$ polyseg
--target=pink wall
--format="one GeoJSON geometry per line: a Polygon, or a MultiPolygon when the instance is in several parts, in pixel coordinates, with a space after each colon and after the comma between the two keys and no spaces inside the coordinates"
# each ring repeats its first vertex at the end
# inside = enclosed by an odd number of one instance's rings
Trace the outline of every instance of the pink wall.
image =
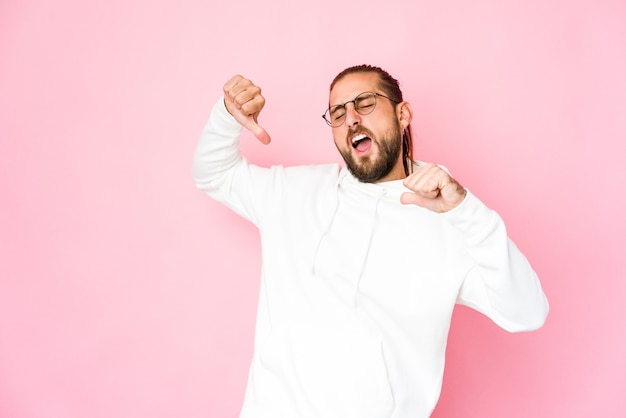
{"type": "Polygon", "coordinates": [[[400,79],[416,113],[417,157],[445,164],[465,184],[505,218],[511,235],[539,272],[552,308],[546,327],[535,333],[509,335],[472,311],[461,308],[454,315],[442,398],[434,417],[605,417],[626,415],[625,241],[626,129],[626,4],[623,0],[463,1],[274,1],[271,7],[256,1],[153,1],[3,0],[0,9],[0,418],[235,417],[242,399],[251,349],[260,262],[258,236],[252,227],[193,188],[191,160],[197,137],[224,82],[235,73],[243,73],[262,86],[268,101],[261,120],[274,142],[265,148],[247,135],[245,147],[250,159],[261,164],[338,161],[330,133],[320,117],[326,103],[328,82],[343,67],[366,62],[383,66],[400,79]]]}

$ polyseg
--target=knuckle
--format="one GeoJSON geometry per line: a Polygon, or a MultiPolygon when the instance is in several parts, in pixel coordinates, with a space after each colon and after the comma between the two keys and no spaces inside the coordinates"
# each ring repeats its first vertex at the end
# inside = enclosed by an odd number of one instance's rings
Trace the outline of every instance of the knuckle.
{"type": "Polygon", "coordinates": [[[236,96],[233,100],[237,107],[241,108],[245,105],[245,101],[243,100],[241,96],[236,96]]]}
{"type": "Polygon", "coordinates": [[[243,103],[245,104],[241,104],[240,109],[244,114],[249,114],[251,113],[250,106],[248,103],[243,103]]]}

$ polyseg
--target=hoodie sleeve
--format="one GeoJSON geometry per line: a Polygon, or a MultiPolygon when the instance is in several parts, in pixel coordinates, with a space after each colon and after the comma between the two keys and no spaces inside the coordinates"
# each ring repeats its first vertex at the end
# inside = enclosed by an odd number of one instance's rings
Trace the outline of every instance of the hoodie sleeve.
{"type": "Polygon", "coordinates": [[[475,265],[465,278],[457,299],[458,303],[468,306],[486,315],[502,328],[510,332],[529,331],[540,328],[544,324],[549,308],[548,303],[537,276],[526,258],[508,237],[504,223],[498,214],[486,206],[476,197],[468,191],[466,199],[455,209],[442,215],[461,233],[468,246],[469,253],[475,265]]]}
{"type": "Polygon", "coordinates": [[[249,164],[241,154],[239,148],[239,140],[244,129],[227,111],[222,97],[214,106],[209,119],[203,130],[196,148],[193,163],[193,176],[197,187],[205,192],[211,197],[224,204],[237,213],[257,225],[259,213],[262,209],[258,206],[264,201],[257,196],[262,196],[266,187],[269,169],[259,167],[249,164]]]}

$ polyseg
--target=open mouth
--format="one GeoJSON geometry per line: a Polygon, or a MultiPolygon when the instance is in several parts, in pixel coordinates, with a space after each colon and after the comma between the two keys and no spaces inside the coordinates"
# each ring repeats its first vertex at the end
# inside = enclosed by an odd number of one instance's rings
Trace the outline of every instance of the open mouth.
{"type": "Polygon", "coordinates": [[[365,134],[363,132],[352,137],[351,142],[353,148],[360,152],[364,152],[368,151],[371,146],[371,138],[370,138],[365,134]]]}

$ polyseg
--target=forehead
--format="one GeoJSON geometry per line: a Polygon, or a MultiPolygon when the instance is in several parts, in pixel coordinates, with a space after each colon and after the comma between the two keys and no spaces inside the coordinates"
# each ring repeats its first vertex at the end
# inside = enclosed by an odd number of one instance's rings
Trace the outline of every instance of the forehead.
{"type": "Polygon", "coordinates": [[[368,72],[366,73],[355,73],[344,76],[341,80],[336,83],[330,93],[329,101],[331,105],[342,104],[353,99],[359,94],[367,91],[378,92],[379,80],[377,73],[368,72]]]}

